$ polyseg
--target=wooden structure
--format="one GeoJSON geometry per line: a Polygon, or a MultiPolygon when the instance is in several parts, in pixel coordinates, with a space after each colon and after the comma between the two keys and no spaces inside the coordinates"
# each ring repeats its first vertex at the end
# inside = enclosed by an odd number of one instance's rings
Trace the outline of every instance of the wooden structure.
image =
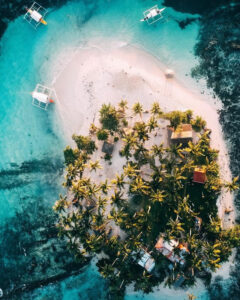
{"type": "Polygon", "coordinates": [[[167,8],[163,8],[159,9],[158,6],[159,5],[156,5],[152,7],[143,12],[144,18],[139,21],[144,22],[145,20],[148,24],[149,25],[150,25],[162,19],[163,19],[163,17],[162,12],[167,8]]]}
{"type": "Polygon", "coordinates": [[[53,98],[57,98],[56,95],[56,93],[54,89],[44,86],[40,84],[37,84],[34,91],[32,93],[32,105],[44,110],[47,110],[49,103],[54,103],[54,102],[53,98]]]}
{"type": "Polygon", "coordinates": [[[186,264],[185,263],[184,255],[187,253],[189,253],[189,251],[186,246],[182,245],[184,244],[179,244],[179,242],[175,240],[166,241],[163,237],[160,237],[155,246],[156,251],[157,250],[169,260],[173,263],[179,263],[182,265],[186,264]],[[177,249],[179,249],[179,255],[175,253],[176,248],[177,249]]]}
{"type": "Polygon", "coordinates": [[[144,268],[149,272],[150,272],[154,269],[155,265],[155,261],[154,260],[148,252],[144,251],[142,256],[140,260],[138,261],[138,265],[142,266],[144,268]]]}
{"type": "Polygon", "coordinates": [[[36,2],[34,2],[28,10],[27,8],[27,11],[25,15],[24,14],[24,18],[34,29],[38,29],[37,28],[40,24],[47,25],[47,23],[44,19],[47,13],[47,10],[36,2]]]}
{"type": "Polygon", "coordinates": [[[172,131],[171,138],[170,136],[171,143],[175,144],[179,144],[182,143],[183,145],[187,145],[189,141],[192,141],[193,139],[193,134],[192,125],[190,124],[180,124],[177,129],[172,131]]]}
{"type": "Polygon", "coordinates": [[[194,170],[193,178],[193,182],[203,184],[207,181],[206,171],[207,170],[201,167],[196,167],[194,170]]]}
{"type": "Polygon", "coordinates": [[[114,144],[110,142],[106,141],[104,141],[102,148],[102,152],[103,152],[109,155],[112,155],[114,147],[114,144]]]}

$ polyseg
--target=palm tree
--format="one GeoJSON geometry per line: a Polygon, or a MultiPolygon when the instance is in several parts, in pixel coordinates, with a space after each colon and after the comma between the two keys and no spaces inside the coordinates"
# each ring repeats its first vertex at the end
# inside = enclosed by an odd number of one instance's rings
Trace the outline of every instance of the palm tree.
{"type": "Polygon", "coordinates": [[[171,218],[168,224],[168,225],[170,228],[170,230],[171,234],[172,234],[178,237],[180,233],[180,232],[184,232],[185,231],[182,226],[183,225],[185,224],[183,223],[181,223],[178,219],[178,217],[174,220],[171,218]]]}
{"type": "Polygon", "coordinates": [[[56,212],[61,213],[65,211],[65,208],[66,210],[69,206],[69,202],[68,204],[66,195],[64,198],[61,194],[60,196],[60,199],[57,201],[55,203],[53,207],[53,208],[56,212]]]}
{"type": "Polygon", "coordinates": [[[186,149],[183,150],[182,148],[182,144],[176,145],[178,144],[171,144],[170,149],[169,147],[169,151],[171,154],[172,155],[176,158],[180,157],[180,158],[184,159],[186,157],[183,155],[183,151],[186,149]]]}
{"type": "Polygon", "coordinates": [[[123,207],[123,205],[124,205],[126,201],[123,197],[123,192],[122,194],[119,190],[118,192],[116,188],[114,191],[114,192],[111,197],[111,202],[117,206],[119,208],[123,207]]]}
{"type": "Polygon", "coordinates": [[[124,188],[125,183],[126,185],[126,181],[124,179],[124,176],[125,178],[124,174],[119,175],[117,174],[116,173],[116,178],[111,181],[111,183],[115,185],[121,190],[123,188],[124,188]]]}
{"type": "Polygon", "coordinates": [[[91,123],[90,126],[89,131],[90,135],[92,135],[96,133],[98,129],[96,125],[93,123],[91,123]]]}
{"type": "Polygon", "coordinates": [[[111,131],[117,131],[119,126],[119,122],[116,109],[115,108],[115,107],[110,104],[106,105],[107,104],[103,104],[100,111],[100,121],[103,127],[103,129],[107,129],[111,131]]]}
{"type": "Polygon", "coordinates": [[[131,179],[137,176],[137,174],[141,171],[139,170],[138,170],[136,165],[132,163],[130,165],[129,161],[127,164],[128,165],[123,168],[124,172],[124,175],[131,179]]]}
{"type": "Polygon", "coordinates": [[[151,112],[154,116],[155,115],[159,116],[163,114],[163,112],[161,110],[160,106],[158,102],[154,102],[152,105],[151,112]]]}
{"type": "Polygon", "coordinates": [[[148,128],[149,128],[149,132],[151,132],[158,127],[158,123],[155,117],[153,115],[149,120],[147,124],[148,128]]]}
{"type": "Polygon", "coordinates": [[[124,111],[128,108],[127,104],[129,103],[125,100],[121,100],[121,101],[118,105],[123,112],[126,112],[124,111]]]}
{"type": "Polygon", "coordinates": [[[102,167],[99,162],[99,160],[98,160],[94,162],[92,161],[90,161],[89,164],[90,171],[95,171],[95,173],[97,169],[102,169],[102,167]]]}
{"type": "Polygon", "coordinates": [[[133,193],[137,193],[135,194],[141,193],[146,195],[149,194],[149,190],[150,188],[143,180],[140,176],[137,176],[135,180],[131,183],[130,190],[133,193]]]}
{"type": "Polygon", "coordinates": [[[147,128],[146,124],[143,122],[136,122],[134,125],[133,129],[134,129],[137,134],[137,137],[141,140],[145,141],[149,139],[147,128]]]}
{"type": "Polygon", "coordinates": [[[107,195],[108,192],[111,187],[112,186],[108,184],[108,180],[106,178],[105,182],[102,182],[100,186],[102,192],[107,195]]]}
{"type": "Polygon", "coordinates": [[[125,144],[126,145],[130,147],[130,148],[134,147],[137,143],[138,142],[137,138],[137,134],[135,133],[133,134],[128,134],[123,137],[122,140],[125,144]]]}
{"type": "Polygon", "coordinates": [[[138,116],[142,117],[143,108],[141,104],[138,102],[134,104],[132,110],[133,108],[134,115],[140,115],[138,116]]]}
{"type": "Polygon", "coordinates": [[[154,202],[160,202],[160,203],[164,201],[166,196],[167,195],[163,194],[165,193],[159,190],[157,190],[157,191],[151,194],[150,197],[153,201],[154,202]]]}
{"type": "Polygon", "coordinates": [[[224,185],[224,186],[226,189],[226,190],[231,192],[235,191],[239,189],[239,184],[237,183],[239,179],[239,176],[235,177],[234,177],[232,181],[233,182],[226,182],[224,185]]]}
{"type": "Polygon", "coordinates": [[[162,143],[159,145],[154,144],[151,149],[150,152],[151,153],[155,155],[156,156],[162,157],[162,155],[164,151],[163,143],[162,143]]]}

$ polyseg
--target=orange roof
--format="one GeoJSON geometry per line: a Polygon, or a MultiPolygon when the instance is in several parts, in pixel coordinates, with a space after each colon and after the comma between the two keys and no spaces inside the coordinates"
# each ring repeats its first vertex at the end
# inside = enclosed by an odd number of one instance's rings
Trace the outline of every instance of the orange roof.
{"type": "Polygon", "coordinates": [[[192,131],[192,125],[190,124],[181,124],[181,130],[184,131],[192,131]]]}
{"type": "Polygon", "coordinates": [[[204,169],[197,167],[199,168],[195,168],[194,171],[193,178],[193,182],[199,183],[203,183],[202,184],[206,182],[207,178],[206,175],[206,171],[204,169]]]}
{"type": "Polygon", "coordinates": [[[155,248],[159,250],[160,249],[163,247],[163,238],[159,238],[159,239],[155,245],[155,248]]]}
{"type": "Polygon", "coordinates": [[[180,124],[176,130],[172,132],[171,139],[192,139],[193,135],[192,129],[192,125],[190,124],[181,124],[181,126],[180,124]]]}

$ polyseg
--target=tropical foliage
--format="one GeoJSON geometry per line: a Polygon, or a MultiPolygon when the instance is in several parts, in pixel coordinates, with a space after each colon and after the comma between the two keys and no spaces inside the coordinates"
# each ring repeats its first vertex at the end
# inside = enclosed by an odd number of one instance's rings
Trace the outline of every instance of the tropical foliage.
{"type": "MultiPolygon", "coordinates": [[[[99,254],[97,266],[102,276],[108,279],[111,293],[113,299],[122,299],[127,285],[133,284],[136,289],[147,293],[162,282],[171,286],[181,277],[184,277],[183,286],[192,285],[198,275],[203,277],[220,267],[220,263],[227,260],[233,247],[239,246],[239,227],[223,231],[218,214],[216,202],[222,189],[233,191],[238,188],[238,177],[230,183],[222,181],[219,176],[219,167],[217,163],[218,151],[210,147],[210,133],[205,127],[205,122],[198,118],[194,119],[191,111],[182,112],[177,111],[164,114],[157,103],[153,104],[150,114],[144,113],[142,105],[137,102],[133,107],[133,116],[128,114],[127,102],[122,100],[117,109],[110,105],[103,105],[100,111],[99,129],[95,124],[90,137],[73,136],[78,149],[66,148],[64,152],[67,168],[66,180],[64,184],[68,189],[67,196],[59,198],[54,207],[59,216],[58,226],[60,235],[66,239],[69,247],[76,257],[89,257],[99,254]],[[157,135],[163,122],[176,129],[183,123],[198,124],[198,138],[184,146],[168,143],[157,135]],[[171,262],[154,248],[160,234],[167,241],[174,240],[186,245],[189,251],[185,258],[185,265],[175,263],[170,267],[171,262]],[[123,162],[115,177],[108,178],[109,163],[101,159],[101,142],[97,139],[103,130],[112,134],[120,152],[115,151],[112,160],[123,162]],[[144,250],[151,253],[156,265],[153,271],[149,273],[137,263],[144,250]],[[207,180],[203,185],[192,181],[195,167],[200,165],[206,170],[207,180]],[[196,220],[201,220],[201,225],[196,225],[196,220]]],[[[176,255],[180,249],[175,249],[176,255]]]]}

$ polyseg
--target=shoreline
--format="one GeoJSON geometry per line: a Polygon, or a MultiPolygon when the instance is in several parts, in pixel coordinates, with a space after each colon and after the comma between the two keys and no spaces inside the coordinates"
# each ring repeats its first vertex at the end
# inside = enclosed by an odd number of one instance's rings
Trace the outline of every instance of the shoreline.
{"type": "MultiPolygon", "coordinates": [[[[108,43],[102,47],[91,46],[81,49],[77,49],[73,56],[71,51],[71,60],[68,61],[55,79],[53,85],[58,96],[57,109],[62,120],[67,142],[72,144],[71,137],[73,133],[80,134],[87,134],[90,123],[94,122],[96,114],[103,103],[111,103],[114,105],[124,99],[128,101],[129,106],[138,101],[142,102],[144,106],[148,108],[152,102],[158,101],[161,107],[164,111],[192,109],[195,116],[197,114],[207,121],[207,128],[212,129],[211,138],[211,146],[219,150],[219,155],[218,162],[220,166],[220,178],[230,181],[232,176],[229,166],[229,158],[226,144],[224,140],[222,130],[218,118],[217,107],[210,103],[201,95],[187,89],[185,85],[176,78],[166,79],[164,72],[167,68],[159,60],[148,53],[134,46],[123,44],[125,43],[108,43]]],[[[235,223],[235,209],[233,201],[233,196],[229,193],[222,191],[217,203],[219,216],[222,221],[222,225],[224,229],[229,228],[235,223]],[[233,210],[228,214],[225,214],[225,209],[233,210]]]]}

